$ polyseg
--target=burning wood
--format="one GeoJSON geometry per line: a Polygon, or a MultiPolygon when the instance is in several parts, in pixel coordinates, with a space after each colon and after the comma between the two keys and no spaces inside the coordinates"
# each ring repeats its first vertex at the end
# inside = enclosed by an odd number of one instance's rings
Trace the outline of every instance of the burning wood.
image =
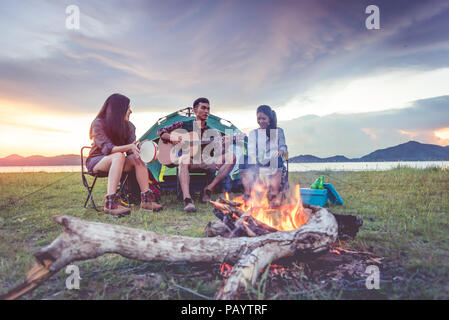
{"type": "MultiPolygon", "coordinates": [[[[249,215],[237,208],[228,204],[222,204],[223,199],[220,199],[216,202],[210,202],[214,209],[214,213],[224,224],[228,228],[226,228],[218,233],[223,236],[228,238],[244,236],[254,237],[278,231],[275,229],[258,221],[249,215]]],[[[218,235],[210,230],[205,232],[212,235],[218,235]]],[[[211,227],[209,223],[207,229],[211,227]]]]}
{"type": "Polygon", "coordinates": [[[295,189],[294,197],[288,204],[272,207],[268,199],[268,192],[253,192],[251,199],[248,203],[244,203],[242,197],[238,197],[231,201],[226,193],[226,199],[221,198],[211,204],[214,208],[214,213],[224,224],[226,228],[219,230],[213,230],[217,226],[208,225],[206,232],[207,235],[221,235],[225,237],[233,237],[246,236],[253,237],[279,231],[291,231],[299,228],[306,223],[312,210],[304,208],[301,201],[299,184],[295,189]]]}
{"type": "MultiPolygon", "coordinates": [[[[303,205],[300,196],[300,186],[297,185],[293,196],[287,197],[286,203],[276,207],[271,207],[266,192],[259,190],[259,195],[253,192],[250,202],[246,204],[241,196],[229,201],[229,196],[226,192],[226,199],[220,198],[215,202],[210,202],[214,209],[214,213],[218,220],[209,223],[205,229],[206,236],[211,237],[220,235],[227,238],[238,237],[254,237],[280,231],[287,231],[296,230],[306,223],[311,215],[322,207],[303,205]]],[[[359,229],[362,225],[363,221],[352,215],[343,215],[335,214],[329,211],[337,219],[339,239],[344,240],[355,237],[359,229]]]]}

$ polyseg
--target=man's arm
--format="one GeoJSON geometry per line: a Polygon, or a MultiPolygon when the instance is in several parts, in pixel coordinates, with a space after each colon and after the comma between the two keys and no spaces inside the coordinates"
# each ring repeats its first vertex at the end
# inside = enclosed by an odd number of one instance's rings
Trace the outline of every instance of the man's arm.
{"type": "Polygon", "coordinates": [[[181,121],[179,121],[169,126],[162,128],[158,130],[158,135],[164,142],[168,142],[172,140],[171,139],[170,133],[174,130],[179,128],[183,126],[183,122],[181,121]]]}

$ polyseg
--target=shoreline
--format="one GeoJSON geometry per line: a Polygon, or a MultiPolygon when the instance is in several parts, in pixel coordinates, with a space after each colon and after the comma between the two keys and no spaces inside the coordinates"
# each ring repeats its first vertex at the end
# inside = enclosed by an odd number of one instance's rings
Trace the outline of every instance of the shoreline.
{"type": "MultiPolygon", "coordinates": [[[[436,168],[449,169],[449,161],[395,161],[393,162],[384,161],[380,162],[319,162],[313,163],[307,162],[297,163],[289,163],[289,172],[327,171],[382,171],[394,169],[400,167],[404,167],[416,169],[436,168]]],[[[81,168],[80,165],[61,165],[59,166],[0,166],[0,174],[5,173],[36,173],[40,172],[51,173],[60,173],[81,172],[81,168]]]]}

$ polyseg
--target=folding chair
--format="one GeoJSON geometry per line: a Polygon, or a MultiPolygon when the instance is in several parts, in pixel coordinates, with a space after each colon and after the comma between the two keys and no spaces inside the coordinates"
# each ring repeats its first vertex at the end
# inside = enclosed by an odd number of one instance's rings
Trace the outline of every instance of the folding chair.
{"type": "MultiPolygon", "coordinates": [[[[102,172],[94,173],[86,170],[84,163],[84,149],[91,149],[91,146],[85,146],[81,148],[81,170],[82,180],[83,184],[87,190],[88,194],[84,203],[84,207],[85,209],[90,198],[92,206],[97,212],[101,212],[95,204],[92,193],[96,182],[98,178],[108,177],[108,172],[102,172]],[[87,180],[86,175],[89,175],[95,178],[90,186],[87,180]]],[[[125,185],[128,178],[128,173],[123,173],[122,178],[120,182],[119,193],[121,193],[122,189],[125,185]]],[[[127,199],[127,205],[130,205],[129,199],[127,199]]]]}

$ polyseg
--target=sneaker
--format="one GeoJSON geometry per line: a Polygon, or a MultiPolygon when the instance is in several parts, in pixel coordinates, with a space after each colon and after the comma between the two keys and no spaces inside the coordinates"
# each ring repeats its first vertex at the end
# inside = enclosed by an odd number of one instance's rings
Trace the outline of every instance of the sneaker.
{"type": "Polygon", "coordinates": [[[157,212],[162,210],[163,208],[161,205],[156,202],[156,198],[153,192],[150,189],[146,191],[141,193],[141,202],[140,209],[144,211],[152,211],[157,212]]]}
{"type": "Polygon", "coordinates": [[[120,216],[129,215],[131,211],[131,209],[125,207],[119,204],[120,198],[118,194],[110,194],[112,195],[107,195],[105,196],[105,200],[104,213],[107,214],[120,217],[120,216]]]}
{"type": "Polygon", "coordinates": [[[212,194],[211,190],[207,189],[205,189],[204,188],[202,197],[201,201],[202,203],[206,203],[210,201],[211,201],[211,194],[212,194]]]}
{"type": "Polygon", "coordinates": [[[187,212],[195,212],[197,211],[195,206],[194,206],[193,202],[191,198],[185,198],[184,201],[184,211],[187,212]]]}

